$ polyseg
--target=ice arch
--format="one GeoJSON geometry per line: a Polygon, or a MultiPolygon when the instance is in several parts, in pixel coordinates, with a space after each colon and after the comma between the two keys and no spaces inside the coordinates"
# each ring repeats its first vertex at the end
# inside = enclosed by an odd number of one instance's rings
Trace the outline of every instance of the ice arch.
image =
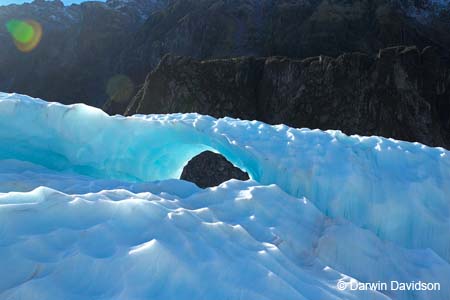
{"type": "Polygon", "coordinates": [[[241,121],[227,118],[217,120],[210,117],[193,114],[183,114],[124,117],[110,117],[101,111],[84,105],[66,106],[12,94],[0,94],[0,159],[13,158],[37,163],[56,170],[70,170],[100,178],[113,178],[139,181],[178,178],[182,167],[190,158],[207,149],[215,149],[240,168],[247,171],[252,178],[264,184],[275,183],[291,195],[308,197],[321,211],[335,218],[344,218],[375,233],[381,238],[394,241],[405,247],[418,248],[431,248],[450,262],[450,153],[442,148],[430,148],[417,143],[410,143],[375,137],[346,136],[340,132],[290,128],[286,126],[271,126],[258,122],[241,121]]]}
{"type": "Polygon", "coordinates": [[[224,135],[215,134],[217,121],[210,117],[191,114],[158,115],[145,117],[139,116],[128,118],[118,116],[110,117],[100,110],[80,104],[69,106],[46,102],[12,94],[8,95],[2,94],[0,105],[0,141],[0,159],[17,159],[36,163],[55,170],[68,170],[95,177],[137,181],[148,181],[178,178],[189,159],[206,150],[219,152],[236,165],[249,172],[256,180],[260,179],[257,158],[249,152],[245,152],[246,146],[238,143],[224,135]]]}

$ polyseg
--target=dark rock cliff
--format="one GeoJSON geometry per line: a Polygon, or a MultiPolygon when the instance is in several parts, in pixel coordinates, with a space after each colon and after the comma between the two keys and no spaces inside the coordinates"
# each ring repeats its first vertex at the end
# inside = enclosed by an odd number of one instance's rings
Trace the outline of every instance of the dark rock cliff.
{"type": "Polygon", "coordinates": [[[143,81],[147,73],[156,66],[163,55],[168,53],[200,59],[245,56],[267,57],[272,56],[283,56],[299,58],[305,58],[318,55],[337,56],[343,53],[356,51],[374,54],[381,48],[399,45],[416,45],[420,48],[431,46],[446,54],[450,48],[450,31],[449,6],[435,4],[428,0],[415,1],[403,0],[227,0],[174,0],[165,10],[155,13],[139,30],[122,54],[117,68],[137,81],[143,81]]]}
{"type": "Polygon", "coordinates": [[[245,119],[256,119],[260,116],[256,110],[258,106],[257,89],[263,73],[265,59],[237,58],[227,60],[197,61],[189,58],[167,55],[161,62],[156,70],[150,73],[141,89],[126,110],[126,115],[143,112],[161,113],[182,112],[193,112],[204,113],[216,116],[233,116],[245,119]]]}
{"type": "Polygon", "coordinates": [[[164,55],[170,53],[202,59],[247,56],[265,57],[279,55],[295,58],[303,58],[320,55],[337,56],[346,52],[359,51],[372,54],[381,48],[401,44],[416,45],[420,48],[431,45],[445,56],[450,48],[450,6],[427,0],[223,0],[110,0],[104,2],[86,2],[79,5],[64,6],[60,0],[50,1],[37,0],[30,4],[0,6],[0,90],[17,92],[65,103],[81,102],[101,107],[107,102],[105,108],[109,111],[119,111],[135,92],[135,88],[143,83],[146,75],[156,66],[164,55]],[[30,19],[39,22],[43,29],[42,40],[34,50],[28,53],[17,51],[4,25],[10,19],[30,19]]]}
{"type": "Polygon", "coordinates": [[[184,57],[166,56],[154,71],[149,74],[143,87],[129,105],[125,114],[169,113],[174,112],[196,112],[217,117],[230,116],[245,119],[256,119],[272,124],[282,123],[295,127],[304,127],[326,129],[339,129],[348,134],[377,135],[410,141],[418,141],[428,145],[450,147],[450,69],[432,48],[426,48],[420,51],[415,47],[393,47],[380,50],[376,56],[357,53],[345,54],[335,58],[321,56],[300,60],[277,57],[258,59],[247,57],[221,60],[199,61],[184,57]]]}

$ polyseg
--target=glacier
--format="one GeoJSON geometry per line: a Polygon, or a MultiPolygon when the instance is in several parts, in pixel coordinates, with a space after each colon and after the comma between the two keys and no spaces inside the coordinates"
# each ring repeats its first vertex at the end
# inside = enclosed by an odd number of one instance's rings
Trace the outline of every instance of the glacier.
{"type": "Polygon", "coordinates": [[[341,132],[291,128],[283,125],[272,126],[256,121],[243,121],[230,118],[217,119],[196,114],[109,116],[100,110],[81,104],[67,106],[21,95],[0,93],[0,299],[312,299],[450,299],[450,152],[444,149],[378,137],[347,136],[341,132]],[[201,189],[193,184],[177,179],[188,160],[204,150],[219,152],[234,164],[249,173],[251,180],[244,182],[232,180],[213,188],[201,189]],[[403,282],[440,282],[439,291],[387,291],[339,289],[338,283],[343,282],[347,287],[358,282],[388,282],[392,280],[403,282]]]}

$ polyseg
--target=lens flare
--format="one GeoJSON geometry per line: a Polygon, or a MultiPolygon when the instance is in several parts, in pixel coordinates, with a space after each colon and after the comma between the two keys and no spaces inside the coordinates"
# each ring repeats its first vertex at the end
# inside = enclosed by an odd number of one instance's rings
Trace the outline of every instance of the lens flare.
{"type": "Polygon", "coordinates": [[[133,81],[129,77],[119,74],[121,75],[116,75],[109,79],[106,86],[106,92],[112,102],[123,102],[128,100],[133,95],[135,88],[133,81]]]}
{"type": "Polygon", "coordinates": [[[40,41],[42,37],[42,26],[37,22],[33,20],[26,20],[10,19],[6,24],[7,31],[9,32],[16,46],[20,51],[25,52],[29,52],[36,48],[40,41]]]}

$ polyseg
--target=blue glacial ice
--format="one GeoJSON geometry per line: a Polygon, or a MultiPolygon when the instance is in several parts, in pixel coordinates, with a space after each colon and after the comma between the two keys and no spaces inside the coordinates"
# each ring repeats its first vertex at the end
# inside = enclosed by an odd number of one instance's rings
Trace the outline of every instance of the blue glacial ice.
{"type": "Polygon", "coordinates": [[[97,109],[83,105],[66,106],[20,95],[0,93],[0,299],[66,299],[312,299],[450,299],[450,153],[443,149],[376,137],[347,136],[340,132],[290,128],[228,118],[218,119],[196,114],[181,114],[122,117],[111,117],[97,109]],[[246,182],[232,180],[217,187],[204,190],[177,179],[188,159],[205,150],[220,152],[232,162],[249,173],[252,179],[246,182]],[[366,291],[338,290],[337,283],[341,281],[348,285],[357,282],[387,282],[391,280],[402,282],[420,281],[440,283],[440,291],[366,291]]]}

